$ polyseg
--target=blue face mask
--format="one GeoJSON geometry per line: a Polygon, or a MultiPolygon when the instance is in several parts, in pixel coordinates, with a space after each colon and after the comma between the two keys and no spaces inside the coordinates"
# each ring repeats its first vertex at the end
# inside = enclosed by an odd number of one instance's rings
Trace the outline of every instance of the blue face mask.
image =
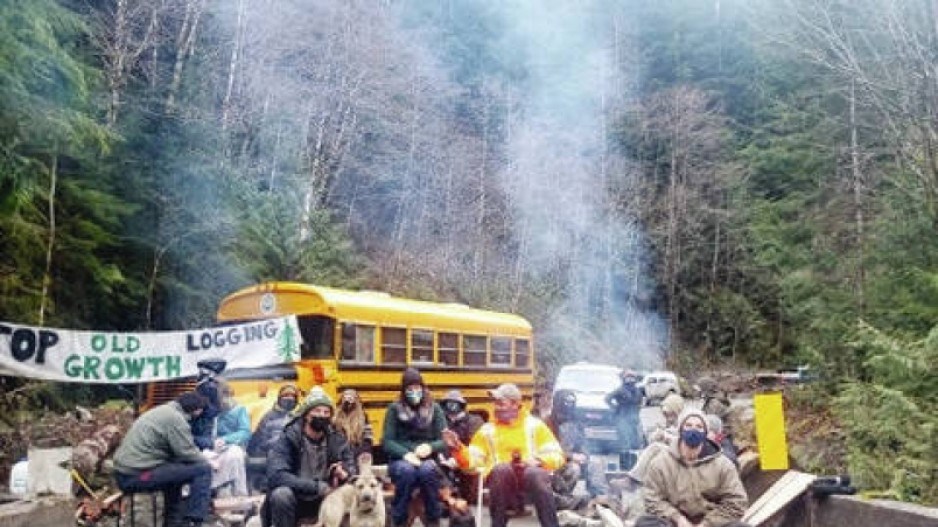
{"type": "Polygon", "coordinates": [[[706,437],[704,432],[696,429],[686,429],[681,432],[681,439],[688,447],[695,448],[702,444],[706,437]]]}
{"type": "Polygon", "coordinates": [[[409,404],[414,406],[418,405],[422,401],[423,395],[423,389],[410,389],[405,391],[405,397],[409,404]]]}

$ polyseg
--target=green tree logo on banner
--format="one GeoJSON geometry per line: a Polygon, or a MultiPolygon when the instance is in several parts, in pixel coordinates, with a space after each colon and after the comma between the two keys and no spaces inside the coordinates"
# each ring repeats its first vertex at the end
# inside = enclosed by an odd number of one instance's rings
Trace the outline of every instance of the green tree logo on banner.
{"type": "Polygon", "coordinates": [[[299,359],[299,347],[293,326],[290,322],[285,322],[285,325],[279,340],[279,354],[283,359],[284,362],[291,362],[299,359]]]}

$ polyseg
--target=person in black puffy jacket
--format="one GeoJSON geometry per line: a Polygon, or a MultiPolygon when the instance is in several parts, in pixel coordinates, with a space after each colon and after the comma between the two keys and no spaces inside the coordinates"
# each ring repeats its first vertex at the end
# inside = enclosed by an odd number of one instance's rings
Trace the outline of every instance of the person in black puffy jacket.
{"type": "Polygon", "coordinates": [[[269,490],[261,510],[262,526],[295,527],[298,518],[312,514],[330,490],[341,485],[358,471],[346,439],[330,425],[334,411],[331,399],[318,387],[314,387],[302,405],[302,413],[287,425],[282,436],[274,443],[268,454],[267,474],[269,490]]]}
{"type": "Polygon", "coordinates": [[[279,389],[277,400],[272,408],[263,416],[251,438],[247,449],[248,455],[252,457],[267,457],[268,452],[273,445],[282,435],[286,423],[290,420],[292,411],[296,408],[299,393],[295,385],[285,385],[279,389]]]}

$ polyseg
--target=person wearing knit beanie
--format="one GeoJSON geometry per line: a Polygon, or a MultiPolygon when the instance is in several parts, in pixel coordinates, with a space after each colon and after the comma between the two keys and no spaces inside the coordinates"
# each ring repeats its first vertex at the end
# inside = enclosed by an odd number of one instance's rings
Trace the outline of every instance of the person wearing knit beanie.
{"type": "Polygon", "coordinates": [[[677,417],[680,415],[684,408],[685,404],[684,398],[677,394],[671,393],[666,396],[661,402],[660,407],[666,421],[666,426],[673,426],[677,424],[677,417]]]}
{"type": "Polygon", "coordinates": [[[667,452],[657,456],[649,464],[643,482],[643,493],[646,514],[635,521],[635,527],[692,527],[702,525],[717,527],[743,527],[741,520],[748,504],[748,499],[736,468],[728,458],[723,455],[719,446],[707,438],[708,422],[704,413],[695,408],[685,408],[677,420],[678,437],[672,442],[667,452]]]}
{"type": "Polygon", "coordinates": [[[282,434],[271,447],[268,454],[267,469],[269,491],[261,508],[261,524],[276,527],[295,527],[298,518],[311,514],[318,509],[323,499],[336,488],[346,483],[356,472],[356,466],[347,439],[332,426],[334,410],[333,400],[318,386],[311,389],[307,397],[294,413],[293,417],[284,427],[282,434]]]}
{"type": "Polygon", "coordinates": [[[320,386],[315,386],[310,391],[303,403],[303,412],[304,414],[310,410],[318,406],[326,406],[334,411],[334,405],[331,399],[320,386]]]}
{"type": "Polygon", "coordinates": [[[443,452],[445,447],[442,440],[442,433],[447,424],[441,407],[435,403],[419,372],[413,368],[407,368],[402,375],[400,396],[398,400],[390,404],[385,415],[383,445],[388,458],[389,474],[395,486],[395,492],[392,502],[391,519],[395,527],[400,527],[406,523],[411,495],[415,489],[420,488],[424,502],[427,527],[438,527],[442,511],[439,495],[440,482],[433,456],[443,452]]]}

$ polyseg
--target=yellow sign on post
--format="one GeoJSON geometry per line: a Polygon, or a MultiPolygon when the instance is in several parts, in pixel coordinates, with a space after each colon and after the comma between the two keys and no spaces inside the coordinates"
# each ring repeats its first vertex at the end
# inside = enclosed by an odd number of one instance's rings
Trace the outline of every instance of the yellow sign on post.
{"type": "Polygon", "coordinates": [[[761,470],[787,470],[789,466],[789,460],[786,436],[783,404],[781,392],[754,395],[755,422],[761,470]]]}

